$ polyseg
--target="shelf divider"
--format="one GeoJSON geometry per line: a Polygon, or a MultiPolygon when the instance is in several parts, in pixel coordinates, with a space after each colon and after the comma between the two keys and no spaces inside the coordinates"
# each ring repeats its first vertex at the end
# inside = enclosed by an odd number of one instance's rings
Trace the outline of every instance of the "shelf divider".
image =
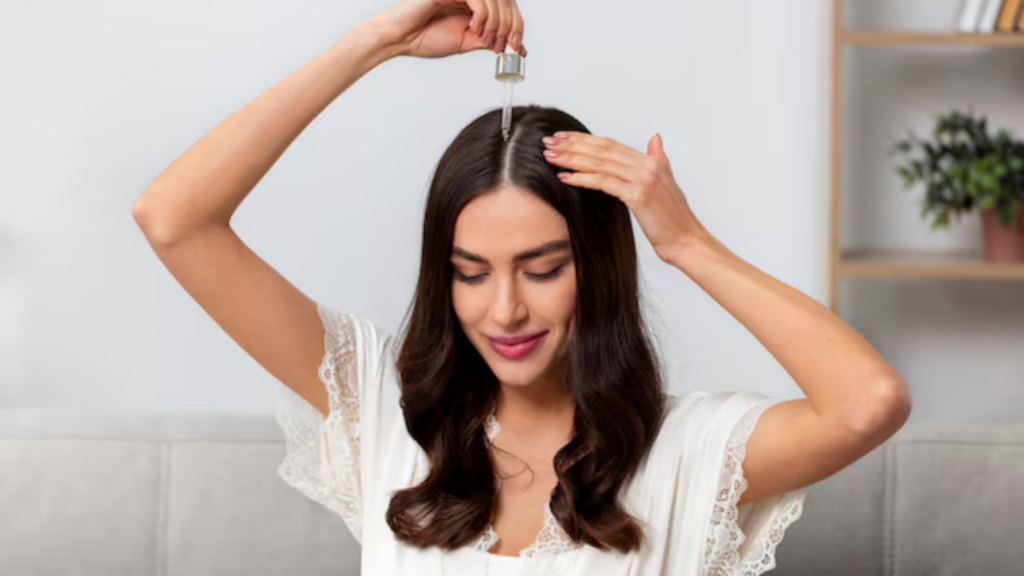
{"type": "Polygon", "coordinates": [[[941,46],[964,45],[1004,47],[1024,47],[1024,33],[969,33],[947,32],[894,31],[874,30],[842,30],[839,40],[841,45],[880,46],[941,46]]]}
{"type": "Polygon", "coordinates": [[[1005,280],[1024,280],[1024,262],[1003,263],[986,261],[981,251],[937,251],[882,249],[845,249],[839,265],[839,273],[841,277],[882,278],[911,277],[926,278],[1005,280]]]}

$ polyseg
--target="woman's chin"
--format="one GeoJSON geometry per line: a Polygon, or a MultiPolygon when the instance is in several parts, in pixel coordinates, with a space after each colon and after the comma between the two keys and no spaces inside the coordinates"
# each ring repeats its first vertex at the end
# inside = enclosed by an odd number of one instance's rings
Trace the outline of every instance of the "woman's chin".
{"type": "Polygon", "coordinates": [[[508,386],[525,387],[529,386],[536,381],[541,371],[531,367],[510,367],[501,365],[503,359],[498,358],[498,365],[491,364],[492,371],[502,384],[508,386]]]}

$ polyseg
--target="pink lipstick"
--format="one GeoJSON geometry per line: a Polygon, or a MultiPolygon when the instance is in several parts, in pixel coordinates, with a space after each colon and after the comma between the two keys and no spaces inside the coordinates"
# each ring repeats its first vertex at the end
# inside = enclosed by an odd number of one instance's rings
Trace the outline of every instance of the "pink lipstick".
{"type": "Polygon", "coordinates": [[[539,347],[548,331],[544,331],[536,334],[514,337],[488,337],[488,340],[493,350],[502,356],[509,359],[519,359],[525,357],[539,347]]]}

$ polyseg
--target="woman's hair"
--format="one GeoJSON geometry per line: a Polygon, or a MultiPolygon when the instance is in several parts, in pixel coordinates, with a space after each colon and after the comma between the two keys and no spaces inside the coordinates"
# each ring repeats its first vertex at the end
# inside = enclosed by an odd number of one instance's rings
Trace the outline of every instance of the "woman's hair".
{"type": "Polygon", "coordinates": [[[435,172],[426,206],[419,277],[413,300],[403,322],[402,341],[396,362],[401,384],[401,401],[407,430],[428,456],[431,468],[421,484],[394,492],[385,518],[397,539],[420,548],[437,546],[450,551],[470,543],[488,527],[497,498],[495,473],[484,431],[485,420],[500,388],[498,380],[461,328],[450,298],[454,271],[450,260],[456,219],[468,202],[505,184],[531,192],[554,208],[567,222],[577,278],[575,325],[565,361],[565,386],[575,394],[574,437],[555,455],[554,464],[558,482],[549,499],[552,513],[571,539],[605,550],[631,551],[640,548],[645,536],[638,522],[616,502],[620,488],[632,478],[652,443],[663,418],[664,400],[659,360],[648,335],[639,304],[637,260],[629,210],[618,198],[604,192],[564,184],[556,175],[560,169],[544,159],[542,138],[559,130],[589,132],[578,120],[558,109],[533,105],[513,107],[513,128],[507,142],[500,132],[500,108],[486,113],[465,126],[444,153],[435,172]]]}

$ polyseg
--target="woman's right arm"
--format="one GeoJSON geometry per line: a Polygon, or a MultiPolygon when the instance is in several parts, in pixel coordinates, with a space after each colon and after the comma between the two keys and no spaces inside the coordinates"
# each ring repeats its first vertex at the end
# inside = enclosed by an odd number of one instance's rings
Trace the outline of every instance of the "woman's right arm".
{"type": "Polygon", "coordinates": [[[188,149],[156,178],[133,206],[133,215],[149,240],[161,243],[172,243],[199,230],[228,226],[232,215],[247,195],[307,125],[353,83],[377,65],[399,54],[402,48],[389,37],[386,27],[374,17],[352,27],[337,43],[231,115],[188,149]]]}
{"type": "Polygon", "coordinates": [[[330,48],[230,116],[191,147],[160,174],[133,206],[133,215],[159,259],[194,300],[261,366],[327,416],[329,412],[328,395],[317,371],[325,352],[325,331],[315,303],[245,245],[229,226],[233,212],[299,133],[340,93],[377,65],[400,53],[403,48],[390,41],[387,29],[371,18],[355,26],[330,48]]]}

